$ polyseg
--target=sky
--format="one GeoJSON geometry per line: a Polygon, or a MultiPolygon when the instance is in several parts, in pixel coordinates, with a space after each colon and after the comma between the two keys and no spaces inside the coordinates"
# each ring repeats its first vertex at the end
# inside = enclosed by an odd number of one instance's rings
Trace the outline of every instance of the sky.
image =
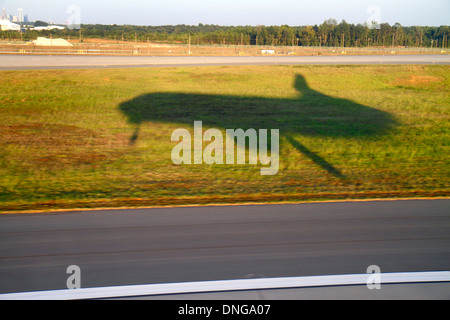
{"type": "Polygon", "coordinates": [[[63,23],[67,21],[76,23],[95,24],[168,25],[184,24],[189,25],[208,24],[225,25],[229,26],[234,25],[288,25],[292,26],[320,24],[330,18],[356,24],[372,20],[393,25],[398,22],[404,26],[431,26],[450,25],[450,0],[306,0],[147,0],[12,0],[0,0],[0,8],[5,7],[8,14],[17,15],[17,9],[21,8],[29,17],[30,21],[40,20],[47,21],[51,20],[55,23],[63,23]]]}

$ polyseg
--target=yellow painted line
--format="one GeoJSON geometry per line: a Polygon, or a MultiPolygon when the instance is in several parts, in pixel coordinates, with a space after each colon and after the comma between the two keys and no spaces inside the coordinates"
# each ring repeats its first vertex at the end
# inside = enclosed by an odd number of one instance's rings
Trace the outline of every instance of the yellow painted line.
{"type": "Polygon", "coordinates": [[[361,202],[401,201],[420,200],[448,200],[450,197],[417,197],[413,198],[378,198],[356,199],[328,200],[295,201],[265,202],[253,202],[231,203],[221,203],[199,204],[173,205],[138,206],[109,207],[87,208],[54,209],[42,210],[30,210],[4,211],[0,212],[0,215],[13,214],[24,214],[47,213],[57,213],[72,212],[108,211],[126,210],[153,209],[176,208],[214,207],[250,206],[273,205],[288,205],[309,204],[332,203],[361,202]]]}

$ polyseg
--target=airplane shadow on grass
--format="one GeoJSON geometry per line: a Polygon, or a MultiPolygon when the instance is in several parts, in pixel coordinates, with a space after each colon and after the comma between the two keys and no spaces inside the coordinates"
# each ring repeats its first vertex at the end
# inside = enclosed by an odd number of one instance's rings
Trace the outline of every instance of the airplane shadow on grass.
{"type": "Polygon", "coordinates": [[[310,88],[303,76],[297,75],[295,81],[295,88],[299,93],[299,97],[292,99],[282,99],[253,97],[176,93],[154,93],[142,95],[123,103],[118,107],[128,117],[128,121],[137,126],[130,140],[133,144],[138,138],[141,124],[145,122],[159,122],[185,124],[192,126],[195,121],[202,121],[205,126],[221,129],[269,129],[280,129],[280,138],[285,138],[293,147],[329,173],[339,178],[345,178],[341,172],[325,159],[315,152],[311,151],[298,140],[299,135],[337,138],[360,139],[380,136],[390,131],[396,124],[395,119],[388,113],[344,99],[331,97],[323,94],[310,88]]]}

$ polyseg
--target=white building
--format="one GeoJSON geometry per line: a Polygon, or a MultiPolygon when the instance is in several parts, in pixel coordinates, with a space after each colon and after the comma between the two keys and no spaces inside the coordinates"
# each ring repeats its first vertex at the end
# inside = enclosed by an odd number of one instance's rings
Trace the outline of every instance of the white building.
{"type": "Polygon", "coordinates": [[[20,23],[24,22],[24,16],[23,9],[18,9],[18,22],[20,23]]]}
{"type": "Polygon", "coordinates": [[[21,29],[20,25],[19,25],[7,20],[0,20],[0,27],[1,31],[20,31],[21,29]]]}
{"type": "Polygon", "coordinates": [[[61,30],[66,29],[66,27],[54,25],[50,25],[48,26],[36,27],[32,28],[37,31],[48,30],[52,30],[56,29],[57,30],[61,30]]]}

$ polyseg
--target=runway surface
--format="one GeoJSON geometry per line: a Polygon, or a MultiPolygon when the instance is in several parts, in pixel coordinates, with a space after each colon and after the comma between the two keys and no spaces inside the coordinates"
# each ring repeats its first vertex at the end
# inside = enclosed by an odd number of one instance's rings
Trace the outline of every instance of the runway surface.
{"type": "Polygon", "coordinates": [[[22,292],[43,290],[66,289],[67,267],[74,264],[81,268],[81,288],[182,282],[256,278],[293,277],[328,275],[363,274],[369,265],[378,265],[382,273],[401,272],[441,271],[450,269],[450,200],[406,200],[402,201],[380,201],[241,206],[219,206],[151,209],[84,211],[60,213],[0,215],[0,293],[22,292]]]}
{"type": "Polygon", "coordinates": [[[207,57],[189,56],[160,56],[156,57],[112,56],[107,56],[57,55],[52,56],[42,55],[0,55],[0,70],[19,70],[52,69],[97,68],[119,68],[142,67],[165,67],[188,66],[215,66],[238,65],[347,65],[400,64],[433,64],[446,65],[450,64],[450,55],[403,55],[381,56],[265,56],[245,57],[237,56],[231,57],[211,56],[207,57]]]}

